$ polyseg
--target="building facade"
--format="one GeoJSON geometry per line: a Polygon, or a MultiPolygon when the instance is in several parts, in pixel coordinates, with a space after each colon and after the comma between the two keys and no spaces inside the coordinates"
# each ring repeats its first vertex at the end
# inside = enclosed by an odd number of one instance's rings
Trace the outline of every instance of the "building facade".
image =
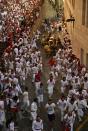
{"type": "Polygon", "coordinates": [[[74,17],[75,21],[71,21],[67,22],[67,26],[70,34],[71,34],[72,43],[73,51],[77,56],[79,59],[80,57],[81,64],[85,64],[88,68],[88,0],[64,0],[64,8],[65,20],[70,19],[74,17]]]}

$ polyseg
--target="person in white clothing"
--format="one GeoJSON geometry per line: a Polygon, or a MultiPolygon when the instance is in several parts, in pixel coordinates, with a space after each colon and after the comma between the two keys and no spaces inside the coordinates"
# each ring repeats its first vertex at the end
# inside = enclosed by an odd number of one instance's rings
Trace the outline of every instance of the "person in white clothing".
{"type": "Polygon", "coordinates": [[[32,130],[35,131],[43,131],[43,123],[42,119],[38,116],[37,116],[36,120],[33,121],[32,126],[32,130]]]}
{"type": "Polygon", "coordinates": [[[74,121],[75,123],[75,117],[76,117],[75,113],[73,114],[72,112],[68,112],[64,117],[64,118],[66,125],[66,130],[68,127],[69,131],[73,131],[74,121]]]}
{"type": "Polygon", "coordinates": [[[18,56],[18,48],[19,47],[15,46],[14,51],[15,55],[18,56]]]}
{"type": "Polygon", "coordinates": [[[0,127],[3,127],[5,122],[5,111],[4,106],[4,102],[1,97],[0,104],[0,127]]]}
{"type": "Polygon", "coordinates": [[[25,88],[25,91],[23,93],[23,107],[26,111],[30,105],[29,96],[28,92],[28,88],[25,88]]]}
{"type": "Polygon", "coordinates": [[[15,75],[13,78],[13,82],[16,86],[19,82],[18,81],[18,79],[15,75]]]}
{"type": "Polygon", "coordinates": [[[55,107],[56,107],[55,103],[52,102],[52,99],[49,99],[49,100],[45,107],[47,111],[48,118],[50,123],[50,129],[53,130],[53,123],[55,120],[55,107]]]}
{"type": "Polygon", "coordinates": [[[36,39],[34,37],[32,44],[32,48],[37,48],[36,41],[36,39]]]}
{"type": "Polygon", "coordinates": [[[26,77],[30,75],[31,71],[31,68],[30,63],[27,59],[26,64],[26,77]]]}
{"type": "Polygon", "coordinates": [[[9,125],[9,131],[15,131],[15,127],[13,119],[11,119],[11,121],[9,125]]]}
{"type": "Polygon", "coordinates": [[[52,99],[49,99],[49,100],[45,107],[47,110],[48,117],[49,121],[53,121],[55,118],[55,107],[56,107],[55,103],[52,102],[52,99]]]}
{"type": "Polygon", "coordinates": [[[64,93],[65,90],[67,85],[68,85],[68,80],[67,82],[66,77],[63,77],[62,81],[61,79],[61,93],[64,93]]]}
{"type": "Polygon", "coordinates": [[[13,98],[15,96],[19,96],[19,94],[22,94],[22,91],[19,84],[17,85],[14,84],[13,87],[12,94],[13,98]]]}
{"type": "Polygon", "coordinates": [[[84,77],[84,89],[88,89],[88,78],[86,77],[84,77]]]}
{"type": "Polygon", "coordinates": [[[48,88],[48,92],[50,98],[53,94],[53,91],[55,83],[55,81],[52,75],[51,75],[48,81],[47,80],[48,88]]]}
{"type": "Polygon", "coordinates": [[[36,120],[38,107],[37,104],[37,99],[35,98],[31,105],[31,112],[32,120],[36,120]]]}
{"type": "Polygon", "coordinates": [[[88,79],[88,70],[87,68],[85,75],[85,77],[87,77],[88,79]]]}
{"type": "Polygon", "coordinates": [[[39,105],[40,107],[43,102],[44,93],[43,88],[43,83],[41,81],[40,86],[37,91],[37,94],[38,102],[39,105]]]}
{"type": "Polygon", "coordinates": [[[67,110],[68,108],[68,112],[72,112],[77,111],[77,101],[73,98],[71,98],[70,101],[67,101],[66,108],[67,110]]]}
{"type": "Polygon", "coordinates": [[[66,110],[66,106],[67,102],[62,94],[61,100],[60,98],[57,103],[59,110],[60,108],[61,114],[61,122],[63,122],[64,116],[64,111],[66,110]]]}
{"type": "Polygon", "coordinates": [[[77,112],[79,121],[82,121],[82,119],[84,115],[83,109],[86,108],[88,109],[88,105],[87,104],[83,99],[81,96],[80,96],[78,100],[77,101],[77,112]]]}
{"type": "Polygon", "coordinates": [[[38,73],[38,69],[37,64],[34,64],[32,68],[33,77],[32,78],[32,82],[36,81],[35,80],[35,74],[38,73]]]}

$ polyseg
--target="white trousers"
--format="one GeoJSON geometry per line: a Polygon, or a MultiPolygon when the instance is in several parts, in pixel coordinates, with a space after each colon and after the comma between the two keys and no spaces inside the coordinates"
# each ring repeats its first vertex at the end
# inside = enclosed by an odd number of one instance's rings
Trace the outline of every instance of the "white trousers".
{"type": "Polygon", "coordinates": [[[40,86],[40,82],[35,82],[36,94],[37,96],[37,90],[38,90],[40,86]]]}
{"type": "Polygon", "coordinates": [[[64,117],[64,112],[65,111],[61,110],[61,121],[63,121],[64,117]]]}
{"type": "Polygon", "coordinates": [[[36,120],[37,114],[37,112],[31,112],[32,119],[35,120],[36,120]]]}
{"type": "Polygon", "coordinates": [[[69,131],[73,131],[73,123],[70,124],[71,130],[69,131]]]}
{"type": "Polygon", "coordinates": [[[65,91],[65,87],[61,87],[61,93],[64,93],[65,91]]]}
{"type": "Polygon", "coordinates": [[[78,118],[80,122],[82,117],[83,117],[84,113],[82,110],[83,109],[78,109],[77,114],[78,112],[78,118]]]}
{"type": "Polygon", "coordinates": [[[35,74],[33,74],[32,81],[33,83],[35,80],[35,74]]]}
{"type": "Polygon", "coordinates": [[[50,97],[53,95],[53,86],[49,87],[51,86],[48,86],[48,93],[50,97]]]}
{"type": "Polygon", "coordinates": [[[25,104],[28,108],[30,104],[29,100],[23,99],[24,106],[25,104]]]}
{"type": "Polygon", "coordinates": [[[43,95],[39,95],[38,97],[37,95],[38,101],[39,103],[43,102],[43,95]]]}
{"type": "Polygon", "coordinates": [[[40,82],[35,82],[35,86],[37,90],[40,86],[40,82]]]}

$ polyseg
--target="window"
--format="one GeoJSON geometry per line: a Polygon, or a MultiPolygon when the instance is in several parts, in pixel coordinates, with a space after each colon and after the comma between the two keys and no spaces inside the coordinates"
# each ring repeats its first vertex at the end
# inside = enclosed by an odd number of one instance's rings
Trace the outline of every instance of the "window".
{"type": "Polygon", "coordinates": [[[86,0],[81,0],[83,1],[82,4],[82,25],[85,25],[85,21],[86,17],[85,19],[86,15],[86,0]]]}
{"type": "Polygon", "coordinates": [[[84,51],[81,47],[81,64],[84,64],[84,51]]]}

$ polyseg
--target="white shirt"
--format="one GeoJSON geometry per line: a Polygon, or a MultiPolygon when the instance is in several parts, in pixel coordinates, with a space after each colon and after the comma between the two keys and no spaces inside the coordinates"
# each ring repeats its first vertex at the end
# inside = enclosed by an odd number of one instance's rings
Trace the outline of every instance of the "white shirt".
{"type": "Polygon", "coordinates": [[[85,76],[86,77],[88,78],[88,73],[86,73],[85,76]]]}
{"type": "Polygon", "coordinates": [[[31,62],[27,61],[26,66],[29,67],[30,67],[30,63],[31,62]]]}
{"type": "Polygon", "coordinates": [[[65,110],[67,102],[68,101],[64,100],[62,102],[61,98],[60,100],[58,100],[57,104],[59,109],[60,108],[62,111],[65,110]]]}
{"type": "Polygon", "coordinates": [[[55,104],[55,103],[48,104],[48,102],[46,105],[47,113],[50,114],[50,115],[55,113],[55,109],[54,109],[56,105],[55,104]]]}
{"type": "Polygon", "coordinates": [[[2,29],[2,25],[0,25],[0,32],[2,29]]]}
{"type": "Polygon", "coordinates": [[[35,120],[34,122],[33,120],[32,129],[34,131],[41,131],[43,128],[43,123],[41,119],[40,122],[39,122],[35,120]]]}
{"type": "Polygon", "coordinates": [[[73,82],[72,84],[74,89],[78,89],[77,88],[80,84],[79,80],[77,83],[73,82]]]}
{"type": "Polygon", "coordinates": [[[28,93],[26,90],[23,94],[23,101],[26,102],[29,100],[28,93]]]}
{"type": "Polygon", "coordinates": [[[68,80],[68,81],[72,79],[71,73],[67,73],[66,80],[68,80]]]}
{"type": "Polygon", "coordinates": [[[12,96],[18,96],[20,92],[22,95],[22,91],[19,85],[17,85],[14,89],[13,91],[12,89],[12,96]]]}
{"type": "Polygon", "coordinates": [[[9,126],[10,130],[10,131],[14,131],[14,122],[11,122],[9,126]]]}
{"type": "Polygon", "coordinates": [[[17,102],[13,101],[13,99],[10,99],[11,104],[11,108],[16,108],[18,103],[19,103],[19,99],[17,102]]]}
{"type": "Polygon", "coordinates": [[[51,82],[50,80],[50,79],[47,81],[48,87],[54,87],[55,83],[55,82],[54,78],[51,82]]]}
{"type": "Polygon", "coordinates": [[[21,68],[22,66],[22,62],[16,62],[16,66],[17,68],[21,68]]]}
{"type": "Polygon", "coordinates": [[[1,101],[0,99],[0,105],[1,109],[4,109],[4,101],[1,101]]]}
{"type": "Polygon", "coordinates": [[[75,94],[73,89],[71,89],[70,91],[69,89],[68,97],[70,97],[74,94],[75,94]]]}
{"type": "Polygon", "coordinates": [[[84,100],[86,99],[82,100],[79,100],[77,101],[78,105],[78,109],[82,109],[85,108],[83,107],[88,108],[87,102],[84,100]]]}
{"type": "Polygon", "coordinates": [[[88,96],[88,94],[86,90],[84,90],[86,89],[82,90],[82,94],[84,98],[85,97],[88,96]]]}
{"type": "Polygon", "coordinates": [[[31,105],[31,111],[33,112],[37,112],[38,106],[37,108],[37,103],[35,102],[34,101],[31,105]]]}
{"type": "Polygon", "coordinates": [[[32,46],[32,48],[36,48],[37,46],[35,41],[33,41],[32,46]]]}
{"type": "Polygon", "coordinates": [[[68,124],[73,124],[75,120],[76,115],[74,114],[73,113],[70,117],[67,113],[64,117],[64,118],[68,124]]]}
{"type": "Polygon", "coordinates": [[[22,91],[19,84],[16,86],[16,90],[17,92],[22,94],[22,91]]]}
{"type": "Polygon", "coordinates": [[[67,80],[63,81],[62,79],[61,81],[61,87],[66,87],[67,83],[68,84],[67,80]]]}
{"type": "Polygon", "coordinates": [[[9,68],[12,69],[14,68],[13,62],[10,61],[9,64],[9,68]]]}
{"type": "Polygon", "coordinates": [[[76,100],[72,105],[70,102],[67,103],[68,111],[71,112],[75,110],[77,110],[77,106],[76,102],[77,104],[76,100]]]}
{"type": "Polygon", "coordinates": [[[0,125],[1,123],[2,125],[5,120],[5,114],[4,110],[0,110],[0,125]]]}
{"type": "Polygon", "coordinates": [[[14,84],[17,85],[18,83],[18,78],[14,77],[13,80],[14,84]]]}
{"type": "Polygon", "coordinates": [[[38,71],[38,67],[34,66],[33,68],[32,66],[32,70],[33,74],[36,74],[38,71]]]}
{"type": "Polygon", "coordinates": [[[14,52],[16,53],[16,56],[18,56],[18,48],[14,48],[14,52]]]}
{"type": "Polygon", "coordinates": [[[25,36],[24,40],[24,44],[28,44],[28,40],[25,36]]]}
{"type": "Polygon", "coordinates": [[[84,82],[84,89],[88,89],[88,81],[86,82],[84,82]]]}

